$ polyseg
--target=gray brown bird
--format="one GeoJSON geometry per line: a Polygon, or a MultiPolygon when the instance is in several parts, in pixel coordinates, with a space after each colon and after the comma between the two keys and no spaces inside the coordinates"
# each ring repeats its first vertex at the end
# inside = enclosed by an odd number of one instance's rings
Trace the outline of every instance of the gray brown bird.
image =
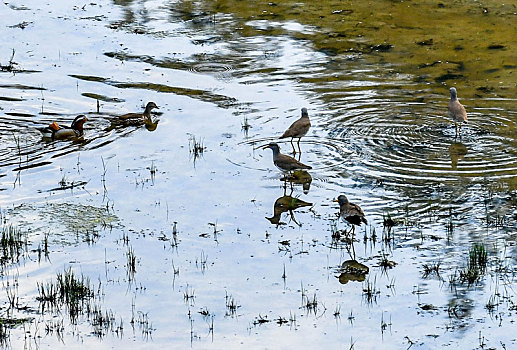
{"type": "Polygon", "coordinates": [[[143,113],[130,113],[119,116],[114,120],[112,120],[113,123],[125,125],[142,125],[152,123],[151,117],[151,113],[152,109],[160,109],[154,102],[148,102],[143,113]]]}
{"type": "Polygon", "coordinates": [[[448,106],[448,116],[454,120],[456,131],[456,138],[458,135],[458,123],[460,123],[460,129],[459,127],[460,136],[461,138],[461,129],[462,123],[467,123],[467,114],[465,109],[463,105],[458,101],[456,88],[452,87],[450,89],[450,100],[448,106]]]}
{"type": "Polygon", "coordinates": [[[338,202],[340,206],[340,217],[352,225],[352,232],[356,233],[355,232],[355,225],[360,226],[362,223],[367,224],[367,219],[366,221],[365,215],[362,209],[356,204],[350,202],[345,195],[341,195],[333,202],[338,202]]]}
{"type": "Polygon", "coordinates": [[[304,164],[300,162],[294,158],[280,153],[280,146],[276,143],[270,143],[262,148],[270,148],[273,152],[273,162],[277,168],[278,168],[283,172],[288,172],[299,169],[312,169],[312,167],[304,164]]]}
{"type": "Polygon", "coordinates": [[[307,108],[301,108],[301,117],[297,120],[291,124],[291,125],[284,133],[280,138],[284,138],[291,137],[291,144],[296,155],[296,151],[294,147],[293,140],[294,138],[298,138],[298,143],[297,141],[298,148],[301,154],[300,143],[301,137],[305,136],[309,130],[311,126],[308,113],[307,108]]]}

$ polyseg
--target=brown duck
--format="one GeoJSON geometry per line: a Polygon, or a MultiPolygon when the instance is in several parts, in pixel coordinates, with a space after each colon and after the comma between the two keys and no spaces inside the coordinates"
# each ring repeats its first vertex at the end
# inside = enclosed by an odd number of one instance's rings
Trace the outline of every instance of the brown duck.
{"type": "Polygon", "coordinates": [[[340,207],[340,217],[352,225],[352,231],[355,232],[355,225],[360,226],[362,223],[367,224],[367,219],[366,221],[365,215],[363,211],[359,205],[350,202],[345,195],[341,195],[334,201],[339,203],[340,207]]]}
{"type": "Polygon", "coordinates": [[[461,129],[462,123],[467,123],[467,114],[465,109],[463,105],[458,101],[456,88],[452,87],[450,89],[450,100],[448,106],[448,116],[454,120],[456,131],[456,138],[458,135],[458,123],[460,123],[460,129],[459,127],[460,136],[461,138],[461,129]]]}
{"type": "Polygon", "coordinates": [[[78,138],[84,135],[83,129],[83,125],[87,120],[86,115],[80,115],[75,118],[70,127],[66,126],[61,126],[54,122],[47,127],[42,129],[38,129],[42,132],[44,138],[48,138],[54,140],[62,140],[78,138]]]}
{"type": "Polygon", "coordinates": [[[280,153],[280,146],[276,143],[270,143],[264,147],[264,149],[269,148],[273,151],[273,162],[275,166],[283,172],[288,172],[299,169],[312,169],[312,167],[304,164],[300,162],[294,158],[280,153]]]}
{"type": "Polygon", "coordinates": [[[307,108],[301,108],[301,117],[297,120],[291,124],[291,125],[284,133],[280,138],[286,138],[291,137],[291,144],[293,148],[294,153],[296,153],[296,149],[294,148],[293,139],[298,137],[297,145],[301,153],[300,145],[301,137],[305,136],[310,129],[311,125],[308,113],[307,108]]]}
{"type": "Polygon", "coordinates": [[[154,102],[148,102],[143,113],[130,113],[119,116],[115,119],[111,121],[115,124],[129,126],[132,125],[144,125],[152,124],[151,113],[152,109],[160,109],[154,102]]]}

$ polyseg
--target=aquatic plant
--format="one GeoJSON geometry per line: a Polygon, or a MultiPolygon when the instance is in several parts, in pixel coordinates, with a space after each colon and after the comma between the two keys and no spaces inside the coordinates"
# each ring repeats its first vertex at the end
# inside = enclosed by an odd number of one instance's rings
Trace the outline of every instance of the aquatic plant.
{"type": "Polygon", "coordinates": [[[88,303],[94,296],[94,292],[92,287],[88,278],[83,275],[77,277],[70,267],[57,275],[57,280],[54,282],[42,283],[38,283],[38,289],[39,295],[36,299],[41,303],[42,312],[48,304],[59,311],[65,305],[71,322],[75,323],[79,314],[83,312],[88,303]]]}
{"type": "Polygon", "coordinates": [[[0,263],[2,266],[13,263],[17,262],[22,254],[27,251],[27,246],[28,244],[26,235],[21,233],[23,232],[11,224],[7,226],[2,226],[1,230],[0,241],[0,263]]]}

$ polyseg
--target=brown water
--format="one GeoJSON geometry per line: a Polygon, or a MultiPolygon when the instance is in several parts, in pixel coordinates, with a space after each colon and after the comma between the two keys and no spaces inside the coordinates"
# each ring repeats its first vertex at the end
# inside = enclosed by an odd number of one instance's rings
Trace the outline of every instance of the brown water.
{"type": "Polygon", "coordinates": [[[0,104],[0,204],[3,223],[18,228],[27,241],[14,255],[2,249],[0,316],[6,347],[19,348],[164,348],[271,348],[318,347],[367,349],[390,348],[436,348],[445,346],[515,348],[514,324],[516,316],[516,128],[517,2],[378,2],[106,1],[85,4],[60,1],[46,4],[9,2],[1,5],[0,104]],[[278,142],[286,154],[292,145],[277,138],[299,115],[301,107],[307,107],[313,126],[301,143],[301,161],[314,167],[286,185],[272,162],[271,151],[259,148],[270,141],[278,142]],[[42,303],[38,285],[54,282],[70,266],[76,275],[88,277],[94,292],[75,316],[64,307],[42,303]],[[334,234],[347,226],[337,220],[338,206],[331,201],[342,193],[363,208],[370,225],[356,230],[355,240],[334,234]],[[87,114],[84,140],[46,142],[37,129],[55,121],[68,125],[77,114],[87,114]],[[113,116],[140,110],[150,100],[158,105],[155,127],[110,127],[113,116]],[[459,138],[446,113],[450,86],[455,86],[470,119],[459,138]],[[488,265],[473,284],[461,280],[474,244],[485,246],[488,265]],[[389,228],[388,217],[399,225],[389,228]]]}

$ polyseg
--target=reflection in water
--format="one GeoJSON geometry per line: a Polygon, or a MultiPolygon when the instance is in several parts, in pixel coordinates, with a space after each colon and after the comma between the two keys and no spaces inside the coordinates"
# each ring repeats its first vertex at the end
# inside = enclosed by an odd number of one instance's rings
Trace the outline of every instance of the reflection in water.
{"type": "MultiPolygon", "coordinates": [[[[144,125],[144,126],[147,130],[151,132],[156,130],[159,122],[159,119],[151,120],[153,119],[148,119],[141,123],[140,125],[144,125]]],[[[118,122],[114,122],[112,119],[110,126],[105,129],[106,132],[110,131],[114,129],[122,129],[129,125],[127,124],[122,124],[118,122]]],[[[133,126],[138,126],[138,124],[130,124],[133,126]]]]}
{"type": "MultiPolygon", "coordinates": [[[[19,60],[20,64],[39,67],[43,74],[5,74],[10,85],[0,84],[0,137],[5,146],[0,151],[0,163],[4,184],[14,180],[7,166],[56,163],[40,170],[24,172],[27,181],[14,192],[5,189],[2,199],[9,206],[11,200],[30,202],[39,181],[49,183],[59,167],[68,177],[76,167],[79,179],[99,178],[95,163],[114,153],[122,171],[110,171],[109,188],[112,205],[129,229],[124,237],[142,239],[139,228],[159,233],[169,222],[169,210],[185,229],[181,249],[175,248],[174,266],[161,278],[151,278],[157,266],[172,261],[159,236],[146,234],[145,250],[138,250],[140,285],[161,293],[181,269],[182,281],[191,281],[208,309],[220,310],[218,304],[211,304],[229,284],[234,295],[255,294],[238,327],[230,318],[217,318],[221,333],[212,344],[204,344],[203,329],[183,318],[170,319],[163,311],[179,313],[186,311],[167,300],[159,311],[153,298],[139,296],[137,315],[156,314],[156,342],[187,345],[188,333],[200,341],[200,347],[226,347],[237,334],[245,342],[273,348],[280,338],[295,345],[297,335],[286,327],[265,327],[255,333],[246,328],[255,310],[268,310],[285,318],[301,293],[294,288],[277,288],[274,280],[283,257],[251,234],[246,242],[228,235],[215,245],[202,243],[196,234],[206,222],[198,218],[224,219],[227,230],[236,226],[258,232],[270,224],[250,214],[253,208],[241,204],[243,193],[256,192],[257,198],[264,198],[269,190],[250,169],[232,172],[218,161],[220,155],[255,162],[245,147],[235,147],[236,139],[219,136],[234,133],[238,123],[229,115],[251,117],[254,137],[285,129],[285,120],[274,116],[274,110],[285,110],[295,101],[303,101],[316,110],[317,122],[307,164],[319,169],[310,193],[316,198],[327,198],[338,191],[369,200],[360,202],[373,224],[364,237],[375,247],[359,252],[358,261],[372,261],[386,242],[374,235],[382,213],[405,208],[405,226],[393,228],[393,249],[402,263],[390,277],[407,285],[420,285],[417,270],[439,257],[445,269],[451,270],[466,257],[458,249],[468,241],[487,238],[494,247],[493,259],[499,259],[498,247],[506,250],[506,231],[515,230],[514,216],[517,161],[515,90],[514,10],[492,2],[486,12],[473,2],[438,3],[428,0],[416,4],[386,0],[375,2],[267,2],[182,0],[166,2],[114,0],[113,7],[102,1],[72,10],[36,9],[38,30],[0,28],[7,47],[31,47],[19,60]],[[69,124],[71,113],[86,108],[83,99],[117,95],[133,100],[143,97],[167,101],[187,115],[174,125],[162,122],[160,132],[168,137],[147,137],[137,128],[121,128],[112,133],[102,132],[109,124],[107,117],[93,119],[84,145],[60,142],[43,144],[31,134],[21,133],[29,127],[47,124],[47,114],[38,113],[39,105],[59,114],[69,124]],[[454,82],[465,84],[460,90],[474,123],[462,136],[470,148],[468,161],[462,161],[461,173],[450,172],[452,154],[460,159],[461,151],[447,154],[454,131],[445,115],[444,90],[454,82]],[[136,162],[156,158],[167,175],[148,191],[129,192],[125,180],[136,162]],[[213,145],[220,144],[195,175],[187,162],[166,162],[183,154],[184,135],[202,134],[213,145]],[[238,249],[245,255],[258,248],[264,252],[263,271],[273,271],[245,284],[233,283],[249,276],[249,270],[233,252],[238,249]],[[506,230],[478,224],[487,205],[498,207],[511,226],[506,230]],[[443,210],[450,211],[455,234],[447,235],[448,241],[429,239],[429,231],[445,237],[443,210]],[[187,187],[210,197],[211,205],[206,205],[184,191],[187,187]],[[200,250],[202,264],[214,265],[200,282],[197,268],[200,250]],[[167,203],[167,223],[155,209],[160,201],[167,203]],[[269,304],[271,296],[286,299],[272,311],[269,304]],[[221,277],[225,266],[234,266],[230,280],[221,277]],[[479,182],[495,185],[485,197],[479,182]],[[415,26],[415,13],[431,16],[415,26]],[[65,76],[76,71],[77,86],[65,76]],[[138,160],[130,153],[119,149],[138,149],[138,160]],[[495,191],[494,201],[480,206],[495,191]],[[53,32],[74,35],[48,37],[53,32]],[[474,22],[479,30],[468,32],[474,22]],[[59,46],[59,62],[53,59],[59,46]],[[142,148],[124,148],[144,143],[142,148]]],[[[444,323],[444,290],[442,283],[425,283],[426,299],[441,306],[435,316],[427,315],[423,331],[415,298],[403,292],[388,299],[392,301],[369,310],[353,339],[359,349],[384,342],[387,349],[400,346],[403,335],[419,335],[424,347],[436,347],[464,342],[444,323]],[[386,308],[402,321],[394,334],[381,340],[376,327],[370,327],[369,320],[380,320],[386,308]],[[439,332],[438,340],[424,335],[439,332]]],[[[336,300],[336,286],[329,280],[326,266],[336,266],[342,257],[340,250],[326,251],[320,243],[302,245],[306,236],[323,242],[333,208],[323,203],[303,231],[290,232],[308,253],[293,261],[292,268],[312,267],[303,275],[304,286],[318,291],[318,298],[336,300]]],[[[73,254],[77,263],[97,255],[107,278],[124,279],[123,271],[108,266],[123,266],[125,262],[102,253],[120,252],[122,241],[109,239],[96,246],[80,247],[74,252],[57,248],[52,262],[59,264],[73,254]],[[103,257],[118,260],[102,266],[103,257]]],[[[328,314],[292,327],[306,333],[306,326],[329,330],[325,345],[332,348],[344,340],[342,327],[332,327],[328,314]]],[[[451,302],[452,315],[466,315],[462,329],[480,329],[464,325],[488,319],[482,303],[474,303],[471,313],[451,302]]],[[[271,223],[280,224],[282,212],[293,213],[303,202],[286,194],[276,202],[271,223]]],[[[365,279],[365,270],[351,268],[356,259],[342,267],[340,283],[365,279]]],[[[37,287],[49,266],[24,268],[25,283],[37,287]]],[[[488,300],[498,283],[490,283],[465,291],[474,300],[488,300]]],[[[89,182],[90,199],[71,193],[74,202],[106,202],[96,194],[105,182],[89,182]]],[[[91,232],[80,213],[69,213],[71,218],[82,218],[72,233],[91,232]]],[[[105,283],[107,303],[122,290],[114,283],[105,283]]],[[[57,219],[52,212],[42,218],[31,214],[23,217],[36,224],[57,219]]],[[[303,340],[322,346],[322,337],[309,330],[303,340]]],[[[9,20],[12,25],[26,19],[25,11],[12,11],[9,20]]],[[[516,305],[510,295],[506,306],[500,302],[497,307],[514,323],[508,304],[516,305]]],[[[88,341],[75,327],[62,332],[88,341]]],[[[357,299],[351,294],[346,306],[358,310],[357,299]]],[[[189,141],[195,157],[205,149],[189,141]]],[[[34,300],[30,285],[21,298],[34,300]]],[[[126,291],[129,298],[139,289],[135,283],[126,291]]],[[[52,326],[49,315],[36,327],[52,326]]],[[[369,276],[374,280],[382,270],[375,268],[369,276]]],[[[114,346],[106,336],[106,347],[124,346],[123,341],[114,346]]],[[[62,187],[77,183],[63,177],[62,187]]],[[[37,201],[47,201],[47,194],[37,195],[37,201]]],[[[300,180],[307,191],[312,181],[300,180]]],[[[353,249],[353,238],[344,237],[345,241],[353,249]]],[[[464,338],[477,338],[474,330],[464,338]]],[[[158,124],[149,124],[146,129],[155,130],[158,124]]],[[[116,300],[116,305],[129,304],[124,300],[116,300]]],[[[389,230],[395,221],[386,220],[389,230]]]]}
{"type": "MultiPolygon", "coordinates": [[[[287,174],[283,177],[280,180],[285,182],[283,183],[290,182],[292,186],[292,184],[302,185],[303,190],[304,194],[308,194],[312,180],[312,177],[307,171],[303,170],[295,170],[295,171],[289,174],[287,174]]],[[[285,185],[284,188],[286,187],[285,185]]]]}
{"type": "Polygon", "coordinates": [[[284,225],[287,223],[280,222],[281,214],[285,212],[289,212],[290,218],[299,226],[301,226],[296,220],[294,216],[294,210],[295,210],[301,207],[312,206],[312,203],[309,203],[297,198],[285,195],[280,197],[275,201],[274,206],[274,213],[272,217],[268,218],[266,217],[272,224],[279,225],[284,225]]]}
{"type": "Polygon", "coordinates": [[[346,284],[350,281],[356,281],[360,282],[364,281],[366,276],[369,272],[369,267],[363,264],[362,264],[355,260],[346,260],[342,265],[339,270],[340,274],[338,277],[340,284],[346,284]]]}
{"type": "Polygon", "coordinates": [[[454,142],[450,145],[449,149],[449,153],[451,160],[451,164],[452,170],[457,170],[458,161],[464,158],[464,157],[468,152],[468,150],[466,146],[460,142],[454,142]]]}

